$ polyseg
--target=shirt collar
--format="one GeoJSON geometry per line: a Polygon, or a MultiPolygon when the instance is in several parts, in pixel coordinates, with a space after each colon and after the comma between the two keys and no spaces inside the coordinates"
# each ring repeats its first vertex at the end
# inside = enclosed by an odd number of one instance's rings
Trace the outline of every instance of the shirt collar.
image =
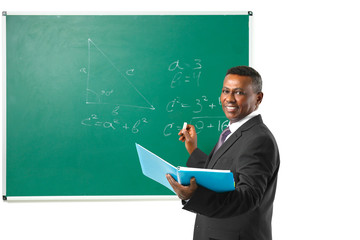
{"type": "Polygon", "coordinates": [[[233,133],[239,128],[246,122],[254,117],[259,115],[260,113],[257,111],[253,111],[253,112],[246,116],[242,119],[234,123],[229,124],[229,128],[231,132],[232,133],[233,133]]]}

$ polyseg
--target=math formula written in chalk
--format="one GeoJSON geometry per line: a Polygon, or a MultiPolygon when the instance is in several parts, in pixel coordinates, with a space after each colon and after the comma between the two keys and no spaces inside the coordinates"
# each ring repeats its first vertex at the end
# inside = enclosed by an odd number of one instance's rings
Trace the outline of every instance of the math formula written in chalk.
{"type": "Polygon", "coordinates": [[[188,95],[188,90],[197,91],[201,89],[201,78],[205,69],[203,60],[197,57],[185,59],[180,57],[169,61],[168,65],[158,66],[154,65],[161,76],[149,76],[149,79],[138,79],[138,73],[147,76],[140,67],[121,66],[115,61],[89,37],[88,42],[88,65],[80,68],[80,74],[86,77],[86,92],[85,107],[89,112],[79,120],[82,127],[95,128],[101,131],[113,131],[120,134],[133,134],[138,135],[145,130],[156,131],[165,137],[175,136],[181,129],[184,120],[195,126],[198,134],[210,131],[221,132],[228,124],[227,119],[222,115],[220,98],[202,94],[198,96],[188,95]],[[156,84],[162,87],[167,94],[161,99],[156,101],[153,95],[146,92],[146,88],[151,88],[156,84]],[[141,88],[137,86],[140,80],[145,87],[141,88]],[[158,82],[159,77],[164,80],[158,82]],[[130,99],[125,97],[131,95],[130,99]]]}

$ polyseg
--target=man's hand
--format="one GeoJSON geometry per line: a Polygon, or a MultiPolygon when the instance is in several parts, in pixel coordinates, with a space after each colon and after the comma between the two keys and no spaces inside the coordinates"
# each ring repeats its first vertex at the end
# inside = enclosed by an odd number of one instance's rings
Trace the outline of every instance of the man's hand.
{"type": "Polygon", "coordinates": [[[184,186],[178,183],[170,174],[166,174],[166,177],[172,187],[180,199],[185,200],[187,200],[191,198],[191,197],[198,187],[198,186],[194,177],[190,179],[190,185],[188,186],[184,186]]]}
{"type": "Polygon", "coordinates": [[[189,124],[188,126],[187,124],[187,128],[186,130],[182,130],[177,134],[180,136],[179,140],[183,142],[185,142],[185,146],[190,155],[197,147],[197,135],[194,126],[189,124]]]}

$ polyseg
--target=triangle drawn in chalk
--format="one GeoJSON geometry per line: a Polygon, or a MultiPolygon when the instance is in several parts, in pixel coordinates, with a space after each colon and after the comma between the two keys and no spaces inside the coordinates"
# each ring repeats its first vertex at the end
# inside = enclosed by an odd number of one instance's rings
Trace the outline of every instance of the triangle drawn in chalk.
{"type": "Polygon", "coordinates": [[[113,104],[121,107],[140,108],[155,110],[154,106],[150,102],[136,87],[129,79],[126,75],[132,76],[135,70],[133,69],[125,71],[121,71],[107,55],[89,38],[88,41],[88,58],[87,81],[86,104],[113,104]]]}

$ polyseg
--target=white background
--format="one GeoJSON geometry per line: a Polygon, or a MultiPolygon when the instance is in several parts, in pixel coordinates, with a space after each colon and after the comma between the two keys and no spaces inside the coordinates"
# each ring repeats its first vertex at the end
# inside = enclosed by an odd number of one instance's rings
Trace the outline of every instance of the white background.
{"type": "MultiPolygon", "coordinates": [[[[241,0],[202,1],[188,0],[172,1],[168,0],[94,1],[76,0],[49,1],[33,0],[29,1],[3,0],[0,6],[0,11],[186,11],[253,11],[253,59],[252,66],[262,74],[264,85],[264,99],[260,108],[265,122],[272,131],[277,139],[281,155],[281,165],[278,182],[278,189],[275,201],[273,221],[273,240],[360,239],[360,178],[359,149],[360,121],[358,93],[359,89],[360,49],[360,9],[356,0],[319,1],[313,0],[294,1],[278,0],[271,1],[241,0]]],[[[109,201],[107,202],[54,202],[14,203],[0,202],[0,239],[187,239],[192,237],[194,215],[181,209],[180,201],[109,201]]],[[[232,32],[224,32],[224,38],[232,38],[232,32]]]]}

